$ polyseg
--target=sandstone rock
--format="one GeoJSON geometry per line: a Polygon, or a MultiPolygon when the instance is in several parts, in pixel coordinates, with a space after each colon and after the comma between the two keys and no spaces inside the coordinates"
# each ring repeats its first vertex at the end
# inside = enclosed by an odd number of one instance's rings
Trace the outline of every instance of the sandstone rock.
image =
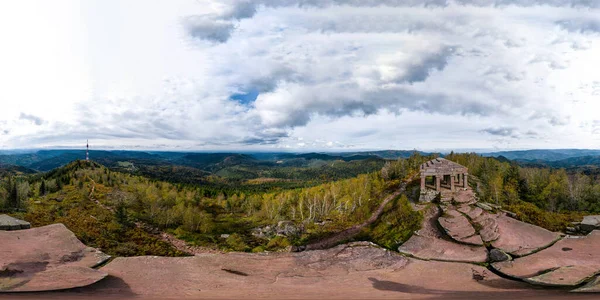
{"type": "Polygon", "coordinates": [[[291,221],[279,221],[276,227],[276,232],[278,235],[287,236],[293,236],[297,235],[301,233],[301,228],[295,225],[295,223],[291,221]]]}
{"type": "Polygon", "coordinates": [[[600,229],[600,215],[593,215],[589,216],[585,216],[583,220],[580,225],[580,229],[586,233],[588,233],[596,229],[600,229]]]}
{"type": "Polygon", "coordinates": [[[1,215],[0,216],[0,230],[16,230],[27,229],[31,228],[31,227],[30,223],[22,220],[20,220],[4,214],[3,214],[1,215]]]}
{"type": "Polygon", "coordinates": [[[559,241],[551,247],[536,253],[510,261],[501,262],[492,264],[493,268],[500,272],[509,276],[522,279],[534,284],[556,286],[575,286],[584,282],[600,272],[600,255],[596,252],[600,247],[600,231],[594,231],[585,237],[575,237],[565,238],[559,241]]]}
{"type": "Polygon", "coordinates": [[[444,238],[445,234],[441,232],[436,224],[436,220],[440,214],[438,206],[431,206],[424,211],[424,217],[421,229],[410,238],[409,240],[399,247],[398,251],[421,259],[447,261],[479,263],[483,263],[487,261],[487,251],[484,247],[472,246],[464,244],[460,244],[444,238]]]}
{"type": "Polygon", "coordinates": [[[452,209],[446,211],[447,217],[441,217],[437,219],[440,225],[449,236],[457,242],[469,244],[479,246],[483,245],[481,238],[477,235],[475,230],[469,221],[466,217],[456,210],[452,209]]]}
{"type": "MultiPolygon", "coordinates": [[[[424,261],[408,258],[375,246],[352,244],[339,246],[326,250],[317,250],[298,253],[234,253],[178,258],[160,257],[156,258],[148,257],[117,258],[101,270],[120,280],[131,292],[141,298],[168,298],[179,299],[218,298],[222,299],[253,298],[283,299],[298,298],[321,299],[325,298],[348,299],[384,298],[393,299],[438,297],[461,298],[481,298],[482,293],[515,292],[529,292],[526,284],[501,278],[480,266],[459,263],[424,261]],[[483,274],[478,280],[473,280],[473,274],[483,274]],[[223,269],[235,271],[246,276],[224,271],[223,269]]],[[[104,296],[111,296],[111,287],[94,291],[104,296]]],[[[78,290],[77,296],[86,295],[91,288],[78,290]]]]}
{"type": "Polygon", "coordinates": [[[489,261],[492,262],[501,262],[509,260],[511,260],[511,258],[509,255],[502,251],[498,249],[491,249],[489,253],[489,261]]]}
{"type": "Polygon", "coordinates": [[[26,273],[19,274],[15,276],[7,277],[0,277],[0,292],[32,292],[62,290],[90,285],[103,279],[108,275],[104,272],[85,267],[77,266],[64,265],[38,272],[33,275],[26,273]]]}
{"type": "Polygon", "coordinates": [[[472,204],[476,202],[476,198],[474,193],[472,189],[468,188],[470,189],[463,190],[465,189],[460,189],[455,192],[453,196],[455,202],[463,204],[472,204]]]}
{"type": "Polygon", "coordinates": [[[422,203],[426,203],[434,201],[439,194],[439,192],[437,192],[434,190],[422,190],[420,194],[419,202],[422,203]]]}
{"type": "Polygon", "coordinates": [[[551,245],[560,238],[559,234],[555,233],[534,225],[519,221],[503,215],[498,215],[495,219],[498,225],[498,229],[499,235],[498,239],[492,242],[492,246],[514,256],[524,256],[540,250],[551,245]]]}
{"type": "Polygon", "coordinates": [[[585,285],[584,286],[577,289],[573,290],[573,292],[588,293],[600,293],[600,276],[596,276],[593,280],[589,282],[585,285]]]}
{"type": "Polygon", "coordinates": [[[486,213],[474,220],[475,224],[476,222],[480,227],[479,234],[484,242],[491,242],[496,240],[500,237],[497,221],[496,222],[497,215],[493,215],[486,213]]]}
{"type": "Polygon", "coordinates": [[[478,218],[483,212],[483,210],[481,208],[477,207],[471,207],[471,209],[467,214],[469,218],[473,220],[474,219],[478,218]]]}
{"type": "Polygon", "coordinates": [[[492,207],[487,204],[485,204],[481,202],[478,202],[474,205],[476,205],[482,209],[488,211],[492,211],[493,209],[492,207]]]}
{"type": "Polygon", "coordinates": [[[279,221],[277,225],[272,225],[274,226],[269,225],[262,227],[254,228],[251,234],[259,238],[263,238],[268,239],[272,238],[276,236],[284,236],[288,237],[291,236],[295,236],[301,233],[303,229],[301,226],[296,226],[294,222],[290,221],[279,221]]]}
{"type": "Polygon", "coordinates": [[[91,269],[107,261],[110,257],[95,249],[86,246],[77,239],[74,234],[61,224],[53,224],[48,226],[16,231],[0,231],[0,272],[6,276],[0,276],[0,291],[40,291],[70,288],[86,285],[100,280],[107,275],[103,272],[91,269]]]}

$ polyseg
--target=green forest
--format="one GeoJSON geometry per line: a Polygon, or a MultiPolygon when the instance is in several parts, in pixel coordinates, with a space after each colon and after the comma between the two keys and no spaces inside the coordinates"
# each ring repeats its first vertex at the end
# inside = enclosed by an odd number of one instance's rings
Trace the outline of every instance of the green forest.
{"type": "MultiPolygon", "coordinates": [[[[157,237],[156,231],[165,231],[192,245],[225,251],[281,251],[295,245],[304,245],[363,222],[380,206],[384,198],[396,190],[401,182],[409,182],[407,191],[387,204],[380,218],[361,232],[355,239],[371,241],[393,250],[419,229],[422,216],[410,204],[418,199],[418,165],[436,156],[423,156],[416,153],[410,157],[387,161],[376,170],[357,174],[356,168],[328,170],[335,179],[311,178],[319,174],[297,175],[292,184],[288,181],[261,179],[228,181],[226,177],[215,178],[222,184],[199,184],[161,181],[159,176],[144,176],[113,170],[94,162],[76,161],[48,172],[35,174],[11,173],[4,174],[0,186],[0,210],[31,222],[34,227],[58,222],[63,223],[85,243],[112,255],[124,256],[143,255],[179,256],[185,254],[157,237]]],[[[509,161],[482,157],[476,154],[451,154],[445,157],[469,168],[471,185],[481,200],[496,204],[515,213],[519,219],[553,230],[563,230],[571,221],[580,219],[583,214],[600,212],[600,181],[596,176],[560,169],[521,167],[509,161]]]]}

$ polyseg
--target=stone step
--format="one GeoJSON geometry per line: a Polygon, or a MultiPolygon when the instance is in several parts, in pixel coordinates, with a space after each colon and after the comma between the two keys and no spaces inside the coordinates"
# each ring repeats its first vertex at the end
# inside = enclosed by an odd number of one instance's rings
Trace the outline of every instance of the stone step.
{"type": "Polygon", "coordinates": [[[464,205],[458,208],[458,210],[462,213],[466,214],[471,220],[473,220],[479,217],[483,212],[484,211],[480,208],[467,205],[464,205]]]}
{"type": "Polygon", "coordinates": [[[481,239],[480,235],[475,234],[475,235],[466,238],[460,239],[460,242],[467,244],[478,246],[482,246],[483,244],[482,237],[481,239]]]}

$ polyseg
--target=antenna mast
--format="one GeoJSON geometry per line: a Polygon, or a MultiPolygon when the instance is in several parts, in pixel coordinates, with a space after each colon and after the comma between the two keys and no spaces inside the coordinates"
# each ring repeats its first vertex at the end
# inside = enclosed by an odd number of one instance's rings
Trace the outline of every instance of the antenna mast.
{"type": "Polygon", "coordinates": [[[89,161],[89,140],[87,140],[86,145],[86,161],[89,161]]]}

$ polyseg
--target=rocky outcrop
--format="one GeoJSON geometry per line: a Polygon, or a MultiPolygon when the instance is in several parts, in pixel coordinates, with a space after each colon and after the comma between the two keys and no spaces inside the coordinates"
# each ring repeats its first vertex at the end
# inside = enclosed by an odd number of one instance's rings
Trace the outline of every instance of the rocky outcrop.
{"type": "Polygon", "coordinates": [[[482,214],[473,220],[480,228],[479,234],[484,242],[489,243],[497,240],[500,236],[499,230],[498,228],[498,224],[496,220],[498,215],[494,215],[487,213],[484,214],[482,210],[482,214]]]}
{"type": "Polygon", "coordinates": [[[16,230],[27,229],[31,228],[31,224],[28,222],[14,218],[4,214],[0,215],[0,230],[8,231],[11,230],[16,230]]]}
{"type": "MultiPolygon", "coordinates": [[[[532,292],[526,284],[501,278],[483,267],[469,264],[418,260],[406,257],[367,243],[351,243],[324,250],[307,251],[298,253],[263,253],[259,254],[241,253],[217,254],[182,258],[146,257],[117,258],[101,270],[120,280],[132,293],[143,297],[188,299],[209,298],[266,298],[270,299],[309,298],[313,299],[332,298],[346,299],[389,298],[400,299],[417,297],[464,298],[481,298],[485,293],[510,292],[525,295],[532,292]]],[[[78,292],[79,297],[87,292],[108,295],[115,291],[111,286],[99,290],[85,289],[78,292]]]]}
{"type": "Polygon", "coordinates": [[[489,261],[493,263],[494,262],[500,262],[507,261],[512,259],[509,255],[502,251],[498,249],[491,249],[489,253],[489,261]]]}
{"type": "Polygon", "coordinates": [[[532,284],[554,286],[566,286],[573,287],[587,281],[600,272],[600,256],[597,251],[600,249],[600,231],[594,231],[586,237],[578,237],[564,238],[552,246],[539,252],[512,261],[500,262],[492,264],[493,268],[502,273],[508,276],[522,279],[532,284]]]}
{"type": "Polygon", "coordinates": [[[580,230],[586,233],[592,232],[593,230],[600,229],[600,215],[592,215],[588,216],[585,216],[582,222],[579,224],[580,230]]]}
{"type": "Polygon", "coordinates": [[[585,285],[581,287],[574,290],[573,291],[573,292],[586,293],[600,293],[600,276],[596,276],[596,277],[585,285]]]}
{"type": "Polygon", "coordinates": [[[451,261],[459,262],[482,263],[486,262],[487,258],[487,251],[484,247],[472,246],[464,244],[460,244],[446,237],[444,233],[439,230],[436,223],[440,213],[439,207],[432,205],[424,210],[424,217],[421,229],[414,234],[410,239],[399,247],[398,252],[406,254],[418,258],[428,260],[451,261]]]}
{"type": "Polygon", "coordinates": [[[74,234],[60,223],[37,228],[15,231],[0,231],[0,241],[2,241],[0,248],[0,292],[44,291],[65,289],[82,286],[94,283],[104,278],[107,274],[92,268],[102,264],[111,257],[95,249],[86,246],[77,239],[74,234]]]}
{"type": "Polygon", "coordinates": [[[434,190],[425,189],[427,190],[421,190],[419,201],[421,203],[426,203],[433,202],[440,194],[440,193],[434,190]]]}
{"type": "Polygon", "coordinates": [[[468,205],[463,205],[459,207],[458,210],[459,211],[469,217],[469,219],[473,220],[479,217],[483,212],[483,211],[481,208],[468,205]]]}
{"type": "Polygon", "coordinates": [[[275,225],[268,225],[263,227],[259,227],[252,230],[252,234],[259,238],[272,238],[276,236],[283,236],[290,237],[299,235],[303,231],[303,227],[297,225],[291,221],[280,221],[275,225]]]}
{"type": "Polygon", "coordinates": [[[481,238],[477,235],[475,230],[467,218],[455,209],[450,209],[445,211],[445,217],[439,217],[438,222],[445,232],[453,239],[458,242],[478,246],[482,246],[483,242],[481,238]]]}
{"type": "Polygon", "coordinates": [[[495,218],[498,227],[499,237],[492,242],[492,246],[501,250],[514,256],[525,256],[550,246],[560,238],[560,234],[552,232],[540,227],[520,221],[511,218],[502,214],[498,214],[495,218]]]}
{"type": "Polygon", "coordinates": [[[490,212],[493,211],[493,208],[488,204],[481,202],[477,202],[476,205],[480,208],[482,209],[490,212]]]}

